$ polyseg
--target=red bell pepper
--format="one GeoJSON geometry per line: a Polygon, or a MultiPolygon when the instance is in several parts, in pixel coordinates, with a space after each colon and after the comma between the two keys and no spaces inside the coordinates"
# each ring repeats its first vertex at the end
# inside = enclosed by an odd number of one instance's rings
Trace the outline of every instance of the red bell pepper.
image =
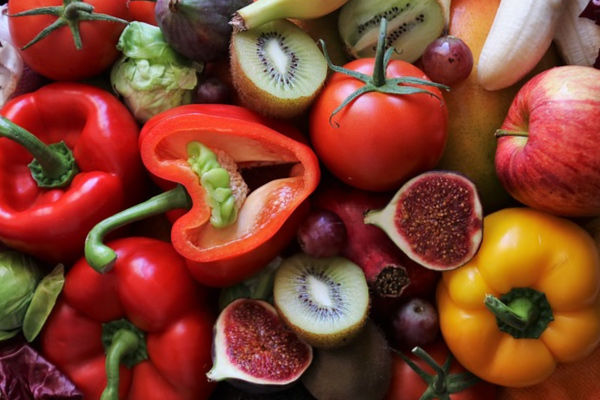
{"type": "Polygon", "coordinates": [[[77,262],[66,275],[64,288],[40,335],[41,354],[59,368],[82,392],[86,400],[103,399],[154,400],[203,400],[209,397],[215,386],[204,377],[211,366],[212,331],[216,315],[214,307],[208,303],[208,291],[192,279],[184,260],[169,243],[151,238],[127,237],[109,243],[119,256],[114,268],[106,274],[99,274],[88,266],[84,258],[77,262]]]}
{"type": "Polygon", "coordinates": [[[175,108],[156,116],[145,124],[140,135],[140,149],[144,165],[163,187],[169,190],[137,206],[111,217],[95,226],[88,236],[85,253],[89,263],[100,272],[109,269],[116,256],[100,242],[106,233],[131,221],[175,209],[181,210],[171,227],[171,240],[176,250],[185,257],[193,277],[207,286],[220,287],[232,285],[250,277],[278,255],[295,237],[298,225],[308,211],[308,198],[318,185],[320,174],[318,159],[309,146],[281,133],[284,127],[271,128],[266,121],[245,109],[237,106],[195,104],[175,108]],[[224,179],[222,169],[228,169],[229,177],[224,179]],[[257,182],[251,182],[250,175],[258,177],[257,182]]]}
{"type": "Polygon", "coordinates": [[[0,112],[0,191],[0,240],[11,247],[51,263],[71,263],[82,255],[86,235],[96,223],[140,200],[145,180],[147,176],[140,158],[137,142],[140,128],[128,109],[108,91],[86,84],[60,82],[47,85],[34,92],[22,95],[6,103],[0,112]]]}

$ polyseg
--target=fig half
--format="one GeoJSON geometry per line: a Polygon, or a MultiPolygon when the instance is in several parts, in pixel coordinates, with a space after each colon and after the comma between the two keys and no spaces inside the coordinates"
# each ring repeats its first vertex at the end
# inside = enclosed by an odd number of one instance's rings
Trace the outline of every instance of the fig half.
{"type": "Polygon", "coordinates": [[[300,339],[279,317],[274,307],[266,301],[256,299],[240,298],[228,304],[220,313],[215,324],[213,347],[213,365],[206,377],[212,381],[226,381],[235,386],[253,393],[269,393],[287,389],[294,385],[311,363],[313,358],[312,347],[300,339]]]}
{"type": "Polygon", "coordinates": [[[455,269],[465,264],[478,252],[483,236],[483,210],[479,194],[473,181],[461,174],[451,171],[430,171],[416,176],[403,185],[383,209],[367,211],[364,218],[364,223],[375,225],[382,229],[403,252],[416,262],[427,268],[439,271],[455,269]]]}

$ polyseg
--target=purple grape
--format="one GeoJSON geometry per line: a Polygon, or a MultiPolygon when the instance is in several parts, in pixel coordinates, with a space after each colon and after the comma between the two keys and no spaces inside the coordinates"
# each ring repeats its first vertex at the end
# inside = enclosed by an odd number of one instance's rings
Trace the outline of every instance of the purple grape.
{"type": "Polygon", "coordinates": [[[230,104],[230,89],[223,81],[216,77],[208,77],[200,82],[196,90],[194,102],[201,104],[230,104]]]}
{"type": "Polygon", "coordinates": [[[317,209],[311,211],[306,219],[302,221],[298,229],[297,236],[298,242],[302,251],[311,256],[318,258],[334,256],[339,254],[347,243],[347,233],[345,225],[338,215],[328,210],[317,209]]]}
{"type": "Polygon", "coordinates": [[[391,343],[394,348],[401,349],[411,349],[416,346],[423,346],[433,342],[437,338],[440,329],[438,315],[436,308],[430,301],[422,298],[414,297],[402,304],[390,321],[391,337],[391,343]]]}
{"type": "Polygon", "coordinates": [[[470,74],[473,68],[473,56],[471,51],[467,44],[458,37],[448,35],[439,38],[429,44],[425,50],[421,60],[422,68],[425,73],[432,81],[450,86],[465,80],[470,74]]]}

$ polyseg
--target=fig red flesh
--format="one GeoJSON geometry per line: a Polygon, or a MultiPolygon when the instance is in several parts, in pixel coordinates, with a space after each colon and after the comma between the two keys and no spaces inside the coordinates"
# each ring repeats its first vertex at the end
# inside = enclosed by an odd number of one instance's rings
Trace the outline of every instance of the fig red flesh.
{"type": "Polygon", "coordinates": [[[365,215],[365,222],[380,227],[404,253],[416,262],[429,269],[438,270],[454,269],[468,262],[478,250],[482,240],[483,212],[480,199],[475,184],[463,175],[450,171],[431,171],[419,175],[404,184],[384,208],[371,211],[365,215]]]}

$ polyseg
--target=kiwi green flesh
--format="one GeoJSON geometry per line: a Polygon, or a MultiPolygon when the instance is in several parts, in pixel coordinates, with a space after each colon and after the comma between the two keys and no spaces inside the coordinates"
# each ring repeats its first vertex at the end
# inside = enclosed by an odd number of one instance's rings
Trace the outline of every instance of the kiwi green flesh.
{"type": "Polygon", "coordinates": [[[442,34],[445,24],[444,10],[438,0],[404,0],[391,3],[378,1],[372,3],[366,0],[352,0],[344,5],[340,13],[339,24],[340,34],[350,55],[356,58],[365,57],[371,57],[375,55],[379,32],[379,26],[382,16],[388,20],[387,35],[387,47],[392,46],[396,49],[393,58],[413,63],[421,56],[428,45],[442,34]],[[366,9],[363,3],[368,3],[371,7],[366,9]]]}
{"type": "Polygon", "coordinates": [[[258,88],[276,97],[284,99],[292,99],[312,96],[320,89],[327,75],[327,63],[321,51],[311,37],[291,22],[286,20],[276,20],[233,36],[232,43],[233,52],[241,72],[258,88]]]}
{"type": "Polygon", "coordinates": [[[274,303],[282,319],[305,341],[317,348],[331,348],[341,346],[353,339],[364,325],[368,314],[369,304],[368,286],[363,271],[355,264],[343,257],[315,258],[299,253],[284,260],[275,274],[274,287],[274,303]]]}

